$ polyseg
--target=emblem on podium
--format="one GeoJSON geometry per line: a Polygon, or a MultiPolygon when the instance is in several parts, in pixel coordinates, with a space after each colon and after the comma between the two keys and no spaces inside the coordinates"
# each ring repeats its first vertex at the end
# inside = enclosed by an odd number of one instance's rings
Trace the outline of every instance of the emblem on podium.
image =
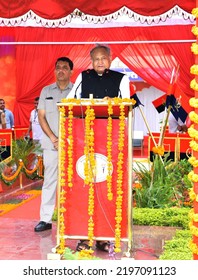
{"type": "MultiPolygon", "coordinates": [[[[106,180],[108,173],[108,166],[107,157],[99,153],[95,153],[96,168],[96,172],[95,181],[97,183],[106,181],[106,180]]],[[[78,160],[76,164],[76,169],[78,176],[80,176],[83,180],[85,179],[84,170],[85,158],[85,154],[78,159],[78,160]]],[[[111,169],[111,175],[113,171],[113,166],[111,163],[112,168],[111,169]]]]}

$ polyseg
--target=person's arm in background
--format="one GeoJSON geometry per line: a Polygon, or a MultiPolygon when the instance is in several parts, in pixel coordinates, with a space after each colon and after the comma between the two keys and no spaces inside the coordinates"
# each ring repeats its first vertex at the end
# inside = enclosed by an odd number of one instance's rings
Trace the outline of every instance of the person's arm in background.
{"type": "Polygon", "coordinates": [[[30,135],[31,130],[32,132],[32,123],[30,118],[30,123],[27,131],[25,135],[25,137],[29,137],[30,135]]]}
{"type": "Polygon", "coordinates": [[[182,133],[186,133],[188,128],[187,127],[186,123],[184,123],[179,119],[178,118],[178,123],[177,130],[182,133]]]}
{"type": "Polygon", "coordinates": [[[58,137],[54,134],[49,125],[46,119],[46,113],[44,109],[39,109],[38,112],[38,117],[40,125],[43,131],[50,139],[53,144],[54,148],[57,149],[58,149],[58,137]]]}
{"type": "Polygon", "coordinates": [[[26,134],[29,135],[32,130],[32,124],[31,121],[26,134]]]}
{"type": "Polygon", "coordinates": [[[2,129],[6,129],[6,121],[5,114],[3,111],[1,114],[1,119],[2,129]]]}
{"type": "Polygon", "coordinates": [[[130,83],[129,79],[127,75],[124,75],[120,83],[120,90],[122,98],[130,98],[130,83]]]}

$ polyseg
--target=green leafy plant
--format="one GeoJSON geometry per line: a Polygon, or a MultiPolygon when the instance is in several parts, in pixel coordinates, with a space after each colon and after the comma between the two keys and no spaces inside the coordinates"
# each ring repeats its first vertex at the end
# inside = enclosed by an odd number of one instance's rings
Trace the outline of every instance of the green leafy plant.
{"type": "Polygon", "coordinates": [[[87,256],[83,256],[79,253],[81,252],[75,252],[69,248],[67,247],[66,247],[63,254],[63,259],[68,260],[101,260],[101,258],[94,256],[91,255],[87,256]]]}
{"type": "Polygon", "coordinates": [[[9,166],[10,165],[16,164],[18,167],[19,160],[22,160],[25,166],[28,166],[29,163],[30,165],[32,161],[35,160],[35,159],[37,155],[42,153],[41,145],[32,141],[27,141],[22,138],[19,139],[15,140],[12,141],[12,158],[9,162],[9,166]]]}
{"type": "Polygon", "coordinates": [[[187,201],[189,202],[188,191],[192,186],[192,182],[188,180],[188,174],[192,168],[190,164],[187,160],[183,160],[176,162],[172,162],[172,160],[168,160],[168,155],[167,153],[163,159],[156,155],[155,156],[151,168],[146,168],[144,164],[140,162],[137,162],[137,167],[133,169],[135,176],[133,192],[133,197],[137,207],[148,208],[163,208],[176,206],[178,207],[182,207],[189,204],[187,201]]]}

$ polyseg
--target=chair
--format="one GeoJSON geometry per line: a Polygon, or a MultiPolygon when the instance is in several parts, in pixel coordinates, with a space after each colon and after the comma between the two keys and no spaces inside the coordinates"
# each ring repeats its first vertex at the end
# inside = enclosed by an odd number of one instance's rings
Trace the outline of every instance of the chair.
{"type": "Polygon", "coordinates": [[[133,132],[133,136],[132,143],[133,151],[138,150],[136,151],[141,151],[141,157],[143,154],[143,142],[144,138],[143,131],[135,131],[133,132]]]}

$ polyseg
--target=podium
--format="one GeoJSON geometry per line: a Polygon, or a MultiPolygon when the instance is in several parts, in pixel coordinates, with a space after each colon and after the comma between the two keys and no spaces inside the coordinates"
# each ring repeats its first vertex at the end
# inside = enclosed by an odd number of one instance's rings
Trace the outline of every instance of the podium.
{"type": "Polygon", "coordinates": [[[67,100],[57,104],[60,113],[59,128],[59,157],[58,180],[58,200],[57,243],[56,248],[64,248],[67,239],[111,240],[116,242],[123,241],[128,242],[128,252],[131,252],[132,244],[132,140],[132,104],[129,100],[127,101],[116,99],[118,101],[105,101],[101,99],[95,99],[67,100]],[[112,194],[112,200],[108,199],[112,194]]]}

